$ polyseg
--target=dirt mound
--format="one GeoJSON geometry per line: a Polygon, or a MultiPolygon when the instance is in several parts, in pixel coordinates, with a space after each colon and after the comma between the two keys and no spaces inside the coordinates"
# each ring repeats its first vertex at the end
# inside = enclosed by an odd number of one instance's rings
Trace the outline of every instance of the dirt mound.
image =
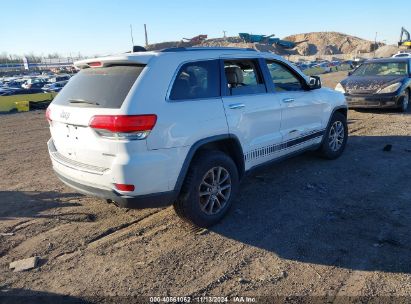
{"type": "Polygon", "coordinates": [[[295,49],[296,53],[300,55],[307,56],[315,54],[317,54],[318,51],[317,46],[311,43],[305,42],[301,42],[295,49]]]}
{"type": "Polygon", "coordinates": [[[149,45],[147,48],[148,51],[158,50],[175,47],[230,47],[245,48],[249,48],[264,52],[270,52],[281,55],[294,54],[294,52],[290,52],[277,45],[273,45],[256,43],[247,43],[243,42],[241,38],[237,37],[226,37],[228,38],[223,38],[209,39],[199,44],[194,44],[189,42],[179,41],[175,41],[159,43],[149,45]]]}
{"type": "Polygon", "coordinates": [[[245,48],[249,48],[264,52],[270,52],[281,55],[295,54],[295,51],[286,50],[278,45],[273,45],[257,43],[247,43],[243,41],[240,37],[226,37],[228,38],[223,38],[209,39],[199,44],[194,44],[189,42],[177,41],[166,42],[160,43],[152,44],[147,47],[147,50],[159,50],[167,48],[178,47],[230,47],[245,48]]]}
{"type": "Polygon", "coordinates": [[[275,44],[271,45],[270,44],[254,43],[248,43],[244,42],[238,37],[228,37],[230,38],[211,39],[204,42],[197,46],[206,47],[228,47],[249,48],[254,49],[263,52],[269,52],[277,54],[282,55],[292,54],[280,46],[275,44]]]}
{"type": "MultiPolygon", "coordinates": [[[[374,42],[337,32],[314,32],[312,33],[307,33],[294,35],[283,38],[283,40],[291,41],[297,44],[295,48],[291,49],[285,49],[278,45],[273,45],[257,43],[246,43],[239,36],[232,37],[208,39],[199,44],[195,44],[190,42],[178,41],[165,42],[150,45],[146,48],[149,50],[158,50],[166,48],[175,47],[228,47],[251,48],[261,51],[270,52],[281,55],[300,55],[304,56],[323,55],[327,55],[348,54],[357,55],[361,53],[368,53],[373,52],[375,47],[374,42]]],[[[377,49],[385,45],[381,43],[376,44],[377,49]]],[[[387,52],[391,54],[387,48],[387,52]]]]}
{"type": "Polygon", "coordinates": [[[323,48],[319,50],[319,54],[324,55],[330,55],[341,54],[341,52],[336,45],[328,45],[323,48]]]}
{"type": "Polygon", "coordinates": [[[172,41],[168,42],[164,42],[153,44],[148,45],[146,48],[148,51],[160,50],[168,48],[177,47],[190,47],[195,45],[193,44],[188,42],[178,41],[172,41]]]}
{"type": "Polygon", "coordinates": [[[202,47],[231,47],[250,48],[254,48],[255,43],[246,43],[239,41],[228,40],[222,39],[211,39],[195,46],[202,47]]]}
{"type": "MultiPolygon", "coordinates": [[[[374,51],[374,42],[337,32],[315,32],[311,33],[307,33],[292,35],[282,39],[297,43],[297,47],[293,49],[300,55],[318,55],[351,54],[366,53],[374,51]]],[[[384,45],[381,43],[377,43],[377,48],[384,45]]]]}
{"type": "Polygon", "coordinates": [[[376,57],[390,57],[395,54],[399,52],[401,50],[395,45],[385,45],[376,50],[376,57]]]}
{"type": "Polygon", "coordinates": [[[226,37],[228,38],[223,38],[209,39],[199,44],[181,40],[182,41],[171,41],[152,44],[149,45],[145,48],[150,51],[176,47],[233,47],[250,48],[254,48],[253,44],[249,44],[245,43],[238,37],[226,37]]]}

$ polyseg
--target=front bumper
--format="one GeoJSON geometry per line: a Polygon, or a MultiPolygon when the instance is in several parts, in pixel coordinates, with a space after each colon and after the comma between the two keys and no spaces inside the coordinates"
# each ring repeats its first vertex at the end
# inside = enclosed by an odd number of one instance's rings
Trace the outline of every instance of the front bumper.
{"type": "Polygon", "coordinates": [[[134,196],[125,196],[120,194],[113,190],[111,191],[90,186],[79,183],[69,178],[64,176],[60,173],[55,170],[55,172],[59,179],[65,184],[81,193],[97,197],[115,202],[119,207],[136,209],[153,208],[163,207],[171,205],[177,197],[176,191],[171,191],[144,195],[134,196]]]}
{"type": "Polygon", "coordinates": [[[403,96],[399,95],[382,95],[378,94],[366,95],[353,95],[345,94],[345,95],[349,108],[398,108],[402,106],[403,96]]]}

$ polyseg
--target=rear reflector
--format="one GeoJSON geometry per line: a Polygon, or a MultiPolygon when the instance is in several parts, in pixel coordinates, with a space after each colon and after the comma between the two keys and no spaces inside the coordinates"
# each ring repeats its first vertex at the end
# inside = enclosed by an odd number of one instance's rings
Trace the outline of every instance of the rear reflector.
{"type": "Polygon", "coordinates": [[[123,133],[149,131],[151,131],[156,124],[157,116],[153,114],[147,115],[103,115],[93,116],[90,121],[89,126],[94,129],[107,130],[107,131],[123,133]]]}
{"type": "Polygon", "coordinates": [[[114,184],[117,190],[126,192],[130,192],[134,191],[135,187],[134,185],[128,184],[114,184]]]}
{"type": "Polygon", "coordinates": [[[52,120],[51,119],[51,115],[50,117],[51,113],[51,109],[48,107],[46,110],[46,117],[47,121],[51,122],[52,120]]]}
{"type": "Polygon", "coordinates": [[[88,67],[102,67],[103,63],[102,65],[102,62],[91,62],[87,64],[90,66],[88,67]]]}

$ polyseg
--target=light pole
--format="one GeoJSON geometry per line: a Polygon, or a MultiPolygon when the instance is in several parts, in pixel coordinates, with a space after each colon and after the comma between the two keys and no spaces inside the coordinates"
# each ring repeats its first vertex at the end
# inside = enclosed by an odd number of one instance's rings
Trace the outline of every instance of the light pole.
{"type": "Polygon", "coordinates": [[[133,31],[131,23],[130,26],[130,33],[131,37],[132,47],[131,49],[133,50],[134,46],[133,31]]]}
{"type": "Polygon", "coordinates": [[[374,59],[376,56],[377,42],[377,36],[378,32],[376,32],[375,35],[374,50],[374,59]]]}

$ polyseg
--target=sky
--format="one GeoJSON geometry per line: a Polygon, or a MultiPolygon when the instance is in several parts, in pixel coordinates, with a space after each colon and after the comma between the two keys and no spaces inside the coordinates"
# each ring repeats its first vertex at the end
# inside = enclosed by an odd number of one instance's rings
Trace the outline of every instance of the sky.
{"type": "Polygon", "coordinates": [[[280,38],[292,34],[322,31],[337,31],[367,39],[374,40],[377,31],[377,40],[391,44],[397,43],[402,25],[411,31],[411,19],[407,17],[411,9],[411,0],[374,1],[368,0],[307,0],[277,1],[209,0],[203,1],[187,0],[52,0],[0,0],[0,53],[4,52],[21,55],[32,53],[39,55],[57,52],[65,56],[81,54],[88,56],[118,53],[131,50],[130,23],[133,27],[134,45],[145,45],[143,24],[147,24],[149,43],[178,40],[195,36],[199,34],[208,34],[209,38],[223,37],[223,29],[230,36],[236,36],[240,32],[248,32],[256,34],[274,34],[280,38]]]}

